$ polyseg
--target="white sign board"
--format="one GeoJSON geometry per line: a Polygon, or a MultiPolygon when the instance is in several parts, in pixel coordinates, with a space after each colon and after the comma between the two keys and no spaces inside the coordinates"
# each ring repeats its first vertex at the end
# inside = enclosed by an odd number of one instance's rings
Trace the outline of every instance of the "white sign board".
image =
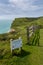
{"type": "Polygon", "coordinates": [[[16,40],[10,40],[11,46],[11,51],[18,48],[22,47],[22,39],[20,38],[16,40]]]}

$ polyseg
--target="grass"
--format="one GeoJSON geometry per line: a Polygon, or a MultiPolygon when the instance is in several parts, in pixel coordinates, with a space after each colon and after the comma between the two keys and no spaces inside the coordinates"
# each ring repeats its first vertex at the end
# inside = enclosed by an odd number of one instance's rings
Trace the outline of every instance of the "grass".
{"type": "MultiPolygon", "coordinates": [[[[4,41],[0,41],[0,65],[43,65],[43,29],[40,29],[40,46],[36,45],[37,46],[29,46],[27,43],[27,37],[26,32],[27,34],[26,30],[26,26],[30,25],[32,22],[28,23],[30,22],[26,22],[27,23],[25,25],[22,25],[18,23],[18,25],[21,25],[19,26],[15,26],[15,30],[16,28],[19,32],[20,31],[17,35],[17,36],[21,36],[22,38],[23,45],[22,50],[23,48],[22,53],[22,54],[15,56],[17,55],[12,56],[10,48],[10,41],[8,40],[4,41]]],[[[16,35],[13,35],[9,34],[14,37],[16,35]]],[[[40,24],[39,21],[38,19],[38,23],[40,24]]],[[[22,23],[22,24],[26,23],[24,22],[22,23]]],[[[29,21],[31,21],[30,19],[29,21]]],[[[23,18],[23,20],[24,20],[24,19],[23,18]]],[[[26,20],[27,20],[27,19],[26,18],[26,20]]],[[[18,21],[18,20],[17,19],[17,21],[18,21]]],[[[17,23],[16,22],[16,24],[17,24],[17,23]]],[[[13,27],[14,29],[14,26],[13,27]]],[[[10,36],[9,35],[9,37],[10,37],[10,36]]]]}
{"type": "Polygon", "coordinates": [[[10,42],[4,41],[6,42],[2,41],[4,42],[0,41],[0,52],[3,52],[1,53],[0,54],[0,65],[43,65],[43,29],[41,29],[40,32],[40,46],[39,47],[37,46],[31,46],[24,44],[23,46],[23,50],[21,55],[16,56],[12,56],[10,50],[10,42]],[[2,57],[1,58],[1,56],[2,56],[2,57]]]}

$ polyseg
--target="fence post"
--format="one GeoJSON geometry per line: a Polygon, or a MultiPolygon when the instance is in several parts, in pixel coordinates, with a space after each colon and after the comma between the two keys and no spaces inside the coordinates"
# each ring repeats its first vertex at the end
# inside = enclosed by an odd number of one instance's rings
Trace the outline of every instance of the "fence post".
{"type": "MultiPolygon", "coordinates": [[[[22,46],[20,49],[20,50],[22,54],[22,46]]],[[[19,39],[21,39],[21,44],[22,42],[22,40],[20,36],[19,39]]]]}
{"type": "Polygon", "coordinates": [[[12,54],[12,39],[10,39],[10,42],[11,52],[12,54]]]}
{"type": "Polygon", "coordinates": [[[27,43],[31,43],[29,41],[29,27],[27,27],[27,43]]]}

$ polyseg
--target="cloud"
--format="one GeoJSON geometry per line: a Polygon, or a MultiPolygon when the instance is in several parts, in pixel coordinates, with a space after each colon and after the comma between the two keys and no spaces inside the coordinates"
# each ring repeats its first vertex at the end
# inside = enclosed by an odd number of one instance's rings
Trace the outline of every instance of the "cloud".
{"type": "Polygon", "coordinates": [[[0,20],[3,19],[13,20],[15,16],[13,15],[1,15],[0,18],[0,20]]]}
{"type": "Polygon", "coordinates": [[[21,14],[17,15],[2,15],[0,16],[0,20],[4,19],[8,20],[6,19],[10,20],[13,20],[14,18],[23,17],[27,17],[25,15],[21,14]]]}
{"type": "Polygon", "coordinates": [[[39,9],[39,6],[35,5],[34,4],[35,1],[38,1],[36,0],[10,0],[9,1],[13,6],[17,8],[17,7],[21,9],[22,10],[26,10],[30,11],[31,10],[35,10],[39,9]]]}
{"type": "Polygon", "coordinates": [[[36,16],[43,15],[43,1],[41,0],[0,0],[0,19],[6,19],[4,18],[8,19],[11,19],[15,17],[20,17],[27,16],[31,17],[29,16],[36,16]],[[41,13],[41,11],[42,11],[42,12],[41,13]]]}

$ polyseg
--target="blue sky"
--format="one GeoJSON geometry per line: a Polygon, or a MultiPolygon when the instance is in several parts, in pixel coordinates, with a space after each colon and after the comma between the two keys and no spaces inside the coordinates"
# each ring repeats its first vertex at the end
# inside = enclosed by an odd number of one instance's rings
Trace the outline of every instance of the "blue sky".
{"type": "Polygon", "coordinates": [[[43,0],[0,0],[0,19],[12,19],[16,17],[34,17],[43,16],[43,0]]]}

